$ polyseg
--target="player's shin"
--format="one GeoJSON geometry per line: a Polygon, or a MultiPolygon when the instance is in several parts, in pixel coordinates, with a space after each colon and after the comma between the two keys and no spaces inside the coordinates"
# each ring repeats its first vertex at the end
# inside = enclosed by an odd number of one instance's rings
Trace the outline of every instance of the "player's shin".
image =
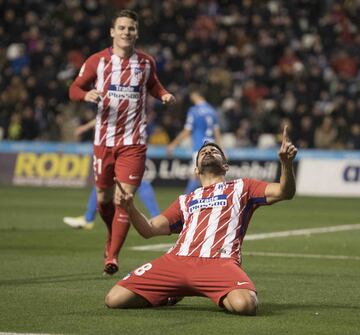
{"type": "Polygon", "coordinates": [[[111,244],[109,252],[106,263],[112,263],[117,264],[118,255],[124,243],[130,226],[129,221],[128,215],[125,210],[116,206],[114,219],[112,225],[112,229],[111,244]]]}

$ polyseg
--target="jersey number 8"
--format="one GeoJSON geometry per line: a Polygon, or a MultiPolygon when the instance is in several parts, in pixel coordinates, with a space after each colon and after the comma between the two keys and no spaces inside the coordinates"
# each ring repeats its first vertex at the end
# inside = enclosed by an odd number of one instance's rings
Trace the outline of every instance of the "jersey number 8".
{"type": "Polygon", "coordinates": [[[144,273],[152,268],[152,264],[151,263],[147,263],[138,268],[134,271],[134,274],[138,276],[142,276],[144,273]]]}

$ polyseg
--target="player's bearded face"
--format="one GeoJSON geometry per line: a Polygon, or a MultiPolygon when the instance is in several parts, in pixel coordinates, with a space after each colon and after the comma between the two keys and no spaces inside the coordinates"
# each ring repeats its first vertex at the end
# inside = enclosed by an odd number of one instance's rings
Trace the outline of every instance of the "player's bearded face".
{"type": "Polygon", "coordinates": [[[207,172],[210,173],[222,175],[225,175],[226,171],[225,163],[221,154],[215,147],[209,147],[203,149],[199,156],[198,167],[200,175],[201,174],[203,174],[207,172]]]}
{"type": "Polygon", "coordinates": [[[138,32],[137,25],[135,21],[129,18],[125,17],[119,17],[115,22],[114,26],[110,32],[114,40],[115,45],[120,48],[133,47],[138,36],[138,32]]]}

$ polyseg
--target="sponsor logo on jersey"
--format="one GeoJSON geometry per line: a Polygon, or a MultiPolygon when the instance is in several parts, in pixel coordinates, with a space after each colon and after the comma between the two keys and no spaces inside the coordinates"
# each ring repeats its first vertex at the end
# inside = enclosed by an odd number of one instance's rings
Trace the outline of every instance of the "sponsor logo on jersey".
{"type": "Polygon", "coordinates": [[[139,94],[140,89],[139,86],[128,86],[115,84],[111,84],[108,89],[108,93],[107,94],[109,98],[123,99],[134,100],[139,100],[140,98],[140,92],[139,94]]]}
{"type": "Polygon", "coordinates": [[[141,73],[142,73],[142,71],[140,67],[135,67],[134,70],[135,75],[137,75],[141,73]]]}
{"type": "Polygon", "coordinates": [[[189,213],[194,213],[192,212],[198,211],[204,208],[208,208],[221,207],[227,206],[227,195],[225,194],[220,194],[222,195],[218,195],[211,197],[207,198],[195,199],[191,201],[190,200],[189,209],[189,213]]]}
{"type": "Polygon", "coordinates": [[[139,85],[130,86],[130,85],[111,84],[110,84],[108,90],[111,91],[128,92],[139,92],[140,90],[140,89],[139,85]]]}

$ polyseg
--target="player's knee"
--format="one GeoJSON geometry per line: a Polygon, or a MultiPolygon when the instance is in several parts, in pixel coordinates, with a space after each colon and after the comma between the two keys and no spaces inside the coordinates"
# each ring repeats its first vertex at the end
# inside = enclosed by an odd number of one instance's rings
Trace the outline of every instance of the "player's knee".
{"type": "Polygon", "coordinates": [[[105,298],[105,305],[109,308],[116,308],[116,302],[112,294],[110,293],[108,293],[105,298]]]}
{"type": "Polygon", "coordinates": [[[114,194],[114,193],[113,189],[97,189],[97,200],[98,204],[106,204],[113,200],[114,194]]]}
{"type": "Polygon", "coordinates": [[[229,297],[228,298],[228,303],[227,307],[225,304],[225,306],[230,312],[241,315],[255,316],[256,314],[258,302],[257,301],[256,293],[252,291],[245,291],[241,293],[243,294],[236,294],[229,297]]]}
{"type": "Polygon", "coordinates": [[[124,308],[126,307],[125,300],[120,298],[122,297],[114,294],[110,291],[105,298],[105,305],[109,308],[124,308]]]}

